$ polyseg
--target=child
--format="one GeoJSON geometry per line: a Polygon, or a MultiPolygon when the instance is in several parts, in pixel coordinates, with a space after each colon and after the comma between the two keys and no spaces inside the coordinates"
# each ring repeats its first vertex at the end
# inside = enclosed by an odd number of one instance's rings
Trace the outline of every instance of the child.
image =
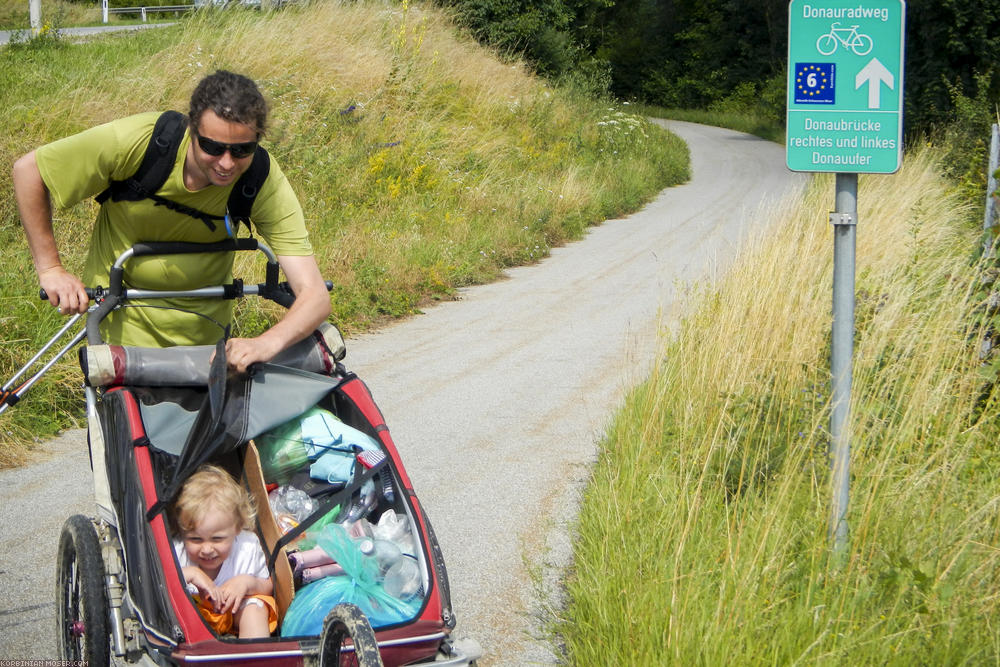
{"type": "Polygon", "coordinates": [[[265,557],[257,536],[250,531],[255,513],[248,495],[227,472],[217,466],[203,465],[186,481],[173,507],[173,523],[181,539],[173,543],[189,592],[196,597],[201,615],[219,635],[232,632],[235,626],[240,638],[266,637],[277,628],[277,612],[265,557]]]}

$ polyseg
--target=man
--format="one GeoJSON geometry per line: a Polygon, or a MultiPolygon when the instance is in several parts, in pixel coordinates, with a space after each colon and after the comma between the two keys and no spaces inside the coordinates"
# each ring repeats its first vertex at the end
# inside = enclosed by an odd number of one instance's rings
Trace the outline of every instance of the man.
{"type": "MultiPolygon", "coordinates": [[[[94,228],[82,280],[63,268],[52,229],[52,205],[64,208],[104,192],[113,181],[125,181],[139,169],[160,113],[147,113],[121,119],[42,146],[16,161],[12,170],[15,196],[39,281],[51,304],[64,313],[85,313],[89,303],[83,286],[108,285],[108,270],[119,254],[137,242],[217,242],[231,236],[228,203],[233,186],[263,152],[254,150],[266,130],[267,104],[256,85],[247,77],[220,70],[202,80],[192,94],[188,124],[169,175],[153,198],[115,201],[115,197],[103,200],[94,228]]],[[[276,256],[297,300],[280,321],[256,338],[233,338],[226,342],[228,364],[241,373],[253,362],[267,361],[283,349],[309,335],[330,313],[329,297],[309,243],[301,207],[281,169],[272,159],[266,178],[253,202],[251,216],[254,227],[276,256]]],[[[175,305],[186,310],[145,307],[120,309],[107,317],[105,329],[108,342],[131,345],[162,346],[215,343],[232,314],[230,301],[157,300],[153,305],[175,305]]],[[[231,281],[233,253],[140,257],[125,263],[125,286],[144,289],[188,289],[231,281]]]]}

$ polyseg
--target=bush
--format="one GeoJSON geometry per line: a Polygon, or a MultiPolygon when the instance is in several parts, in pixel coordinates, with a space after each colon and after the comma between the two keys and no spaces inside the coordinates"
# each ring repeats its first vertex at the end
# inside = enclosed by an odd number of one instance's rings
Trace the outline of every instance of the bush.
{"type": "Polygon", "coordinates": [[[977,91],[974,97],[967,97],[958,85],[949,86],[953,106],[949,121],[935,133],[936,139],[931,141],[944,149],[943,166],[946,174],[957,183],[963,197],[973,202],[977,207],[981,221],[985,203],[991,125],[1000,121],[1000,113],[996,104],[989,98],[989,75],[977,75],[977,91]]]}

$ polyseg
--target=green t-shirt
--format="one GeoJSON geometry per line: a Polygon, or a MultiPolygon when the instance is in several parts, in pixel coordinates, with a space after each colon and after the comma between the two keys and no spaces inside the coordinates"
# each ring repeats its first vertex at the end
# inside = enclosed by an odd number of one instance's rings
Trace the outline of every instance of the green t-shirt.
{"type": "MultiPolygon", "coordinates": [[[[36,152],[38,167],[55,205],[63,209],[102,192],[112,180],[125,180],[138,170],[160,113],[151,112],[120,119],[40,147],[36,152]]],[[[227,239],[225,225],[218,221],[215,232],[200,220],[155,204],[152,199],[114,202],[108,199],[101,208],[94,226],[82,280],[88,287],[109,285],[109,269],[120,254],[138,242],[215,242],[227,239]]],[[[231,302],[222,300],[158,299],[147,302],[151,307],[124,308],[107,317],[102,329],[107,343],[158,347],[215,343],[223,333],[211,320],[227,325],[231,319],[231,302]],[[166,308],[162,306],[176,306],[202,315],[166,308]]],[[[255,230],[277,255],[301,256],[312,254],[301,207],[284,174],[272,158],[268,177],[256,198],[250,215],[255,230]]],[[[233,253],[131,258],[124,266],[124,280],[126,288],[155,289],[185,289],[224,284],[232,280],[233,253]]],[[[183,179],[183,168],[191,137],[187,132],[178,150],[173,170],[157,194],[167,199],[213,215],[223,216],[232,186],[210,186],[194,192],[186,189],[183,179]]]]}

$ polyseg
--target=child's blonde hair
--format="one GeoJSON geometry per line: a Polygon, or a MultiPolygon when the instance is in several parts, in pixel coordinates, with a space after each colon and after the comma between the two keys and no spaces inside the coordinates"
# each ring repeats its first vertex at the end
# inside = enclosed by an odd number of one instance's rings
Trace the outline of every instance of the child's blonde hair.
{"type": "Polygon", "coordinates": [[[206,464],[202,466],[188,478],[173,506],[173,521],[175,529],[183,534],[195,529],[211,508],[232,513],[240,530],[253,530],[256,512],[251,497],[235,480],[231,475],[218,466],[206,464]]]}

